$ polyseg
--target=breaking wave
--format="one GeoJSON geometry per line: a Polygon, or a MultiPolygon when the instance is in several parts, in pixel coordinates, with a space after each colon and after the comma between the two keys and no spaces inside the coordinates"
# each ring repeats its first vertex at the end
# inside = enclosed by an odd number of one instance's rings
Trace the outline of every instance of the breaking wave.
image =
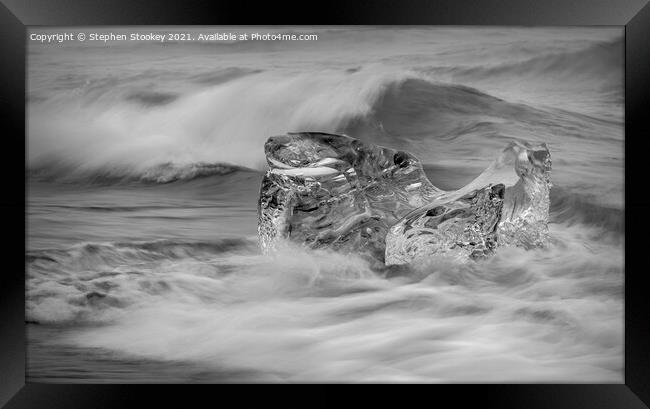
{"type": "Polygon", "coordinates": [[[352,118],[368,114],[386,86],[405,77],[405,74],[346,74],[338,71],[290,76],[263,73],[236,79],[185,94],[169,102],[166,95],[146,93],[133,97],[142,102],[153,102],[155,109],[136,110],[123,102],[133,91],[123,91],[126,95],[117,98],[111,90],[100,96],[95,94],[54,97],[47,101],[29,104],[29,166],[38,167],[39,162],[57,160],[75,168],[90,168],[131,166],[142,168],[168,163],[183,165],[200,162],[213,163],[219,162],[260,169],[265,162],[261,147],[268,136],[303,129],[318,129],[336,131],[352,118]]]}
{"type": "Polygon", "coordinates": [[[512,104],[469,87],[431,82],[411,72],[367,74],[362,70],[353,74],[337,73],[304,74],[291,78],[278,78],[264,73],[212,87],[202,91],[179,97],[152,91],[128,94],[126,98],[157,108],[139,111],[111,99],[86,101],[51,101],[33,104],[30,108],[29,145],[29,167],[36,169],[45,167],[49,163],[82,173],[103,169],[108,176],[126,168],[144,174],[152,169],[155,174],[162,166],[172,173],[195,167],[205,169],[205,163],[224,163],[251,168],[263,169],[265,162],[262,146],[268,136],[293,131],[312,130],[347,133],[375,143],[389,143],[394,146],[406,145],[414,138],[452,139],[464,134],[480,131],[484,141],[478,138],[477,144],[499,148],[505,137],[496,143],[490,140],[495,133],[495,124],[515,118],[533,123],[544,123],[544,113],[522,104],[512,104]]]}
{"type": "Polygon", "coordinates": [[[40,167],[28,170],[27,174],[30,179],[45,182],[50,181],[76,183],[84,183],[100,185],[107,185],[139,182],[161,184],[191,180],[213,176],[225,176],[239,171],[246,172],[250,170],[237,166],[220,163],[192,163],[185,165],[177,165],[173,163],[164,163],[147,168],[141,169],[133,167],[108,167],[96,169],[86,169],[82,170],[63,164],[50,162],[46,165],[42,163],[40,167]]]}

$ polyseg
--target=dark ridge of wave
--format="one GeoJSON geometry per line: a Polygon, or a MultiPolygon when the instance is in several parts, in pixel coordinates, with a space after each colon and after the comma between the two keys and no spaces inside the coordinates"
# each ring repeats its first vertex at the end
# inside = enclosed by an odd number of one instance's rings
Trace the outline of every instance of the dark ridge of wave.
{"type": "Polygon", "coordinates": [[[134,47],[139,47],[148,52],[153,47],[162,47],[160,48],[172,47],[180,45],[187,50],[193,49],[199,52],[206,52],[215,53],[215,55],[221,54],[245,52],[267,52],[280,51],[287,48],[285,44],[281,41],[267,41],[236,40],[232,41],[200,41],[184,42],[168,41],[164,43],[140,44],[134,45],[134,47]]]}
{"type": "Polygon", "coordinates": [[[240,172],[254,172],[253,170],[239,166],[221,163],[209,163],[201,162],[184,165],[178,165],[171,163],[165,163],[142,170],[135,170],[131,168],[102,168],[94,170],[81,171],[69,165],[51,162],[32,169],[27,169],[27,176],[30,180],[46,182],[78,183],[96,185],[112,185],[136,183],[153,184],[165,184],[177,182],[184,182],[207,177],[228,175],[240,172]]]}
{"type": "MultiPolygon", "coordinates": [[[[607,126],[613,126],[622,127],[624,123],[624,118],[617,119],[613,119],[610,117],[605,117],[592,115],[580,112],[572,111],[556,107],[550,107],[546,109],[565,117],[571,117],[574,123],[577,121],[585,121],[597,123],[607,126]]],[[[606,139],[613,140],[619,140],[616,138],[609,138],[604,136],[598,139],[604,140],[606,139]]],[[[579,133],[573,133],[572,136],[585,138],[579,133]]],[[[579,129],[579,123],[572,126],[579,129]]],[[[592,135],[589,139],[593,139],[592,135]]]]}
{"type": "Polygon", "coordinates": [[[190,81],[195,83],[207,85],[217,85],[223,83],[246,76],[263,72],[265,70],[259,69],[251,69],[236,67],[230,67],[214,72],[209,72],[197,74],[189,78],[190,81]]]}
{"type": "Polygon", "coordinates": [[[476,80],[506,78],[527,78],[555,80],[560,78],[570,80],[574,82],[584,79],[608,80],[609,85],[604,85],[604,89],[621,91],[623,59],[623,43],[621,38],[614,41],[598,43],[577,52],[557,53],[534,57],[524,61],[484,67],[433,67],[421,70],[429,73],[452,74],[456,77],[476,80]]]}
{"type": "MultiPolygon", "coordinates": [[[[136,212],[154,210],[166,210],[177,209],[179,206],[171,205],[160,205],[122,206],[84,206],[62,205],[47,205],[39,204],[39,207],[44,208],[52,208],[73,210],[105,213],[118,212],[136,212]]],[[[230,208],[234,206],[231,204],[214,204],[210,205],[183,205],[183,209],[203,209],[226,208],[230,208]]],[[[162,216],[154,216],[158,218],[162,216]]]]}
{"type": "Polygon", "coordinates": [[[135,102],[139,104],[144,107],[153,107],[166,105],[176,100],[180,95],[173,93],[169,93],[146,91],[140,91],[138,92],[133,92],[127,95],[125,98],[128,101],[135,102]]]}
{"type": "Polygon", "coordinates": [[[583,195],[573,193],[562,187],[555,186],[551,189],[550,196],[550,221],[554,223],[565,223],[570,225],[578,223],[603,228],[610,231],[621,233],[624,231],[624,210],[602,206],[595,203],[590,198],[583,195]]]}
{"type": "Polygon", "coordinates": [[[25,100],[26,98],[26,103],[41,103],[48,100],[48,98],[42,95],[38,94],[34,92],[27,92],[26,95],[25,100]]]}
{"type": "Polygon", "coordinates": [[[251,240],[240,238],[225,238],[216,241],[204,242],[169,240],[161,240],[145,242],[119,242],[115,243],[115,248],[134,249],[143,250],[162,254],[171,253],[176,255],[175,250],[180,249],[188,249],[199,252],[215,254],[231,251],[243,248],[252,243],[251,240]]]}
{"type": "Polygon", "coordinates": [[[220,176],[230,174],[244,169],[237,166],[220,163],[208,163],[200,162],[182,166],[178,166],[171,163],[165,163],[149,169],[139,176],[139,180],[145,182],[162,183],[166,183],[191,180],[202,177],[219,175],[220,176]]]}
{"type": "Polygon", "coordinates": [[[85,74],[68,74],[57,77],[56,81],[49,85],[49,90],[54,91],[83,91],[84,94],[97,97],[105,93],[127,88],[143,81],[149,82],[153,80],[157,80],[161,82],[172,81],[179,78],[179,74],[170,70],[152,69],[148,69],[134,74],[117,76],[110,73],[104,76],[91,77],[85,74]]]}

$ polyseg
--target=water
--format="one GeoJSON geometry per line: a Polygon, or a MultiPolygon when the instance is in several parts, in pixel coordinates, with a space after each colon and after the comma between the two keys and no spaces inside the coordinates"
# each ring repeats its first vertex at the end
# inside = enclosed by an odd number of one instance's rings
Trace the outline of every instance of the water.
{"type": "Polygon", "coordinates": [[[294,382],[307,381],[392,382],[623,382],[623,70],[622,30],[610,28],[289,28],[320,34],[317,42],[264,42],[155,45],[144,43],[28,45],[28,125],[27,292],[28,380],[42,382],[294,382]],[[513,138],[548,144],[553,160],[550,233],[554,243],[548,250],[501,249],[489,260],[461,265],[442,259],[398,273],[370,265],[363,259],[294,247],[274,256],[262,255],[257,242],[256,204],[264,165],[263,143],[269,135],[302,130],[337,132],[417,154],[434,186],[456,190],[478,175],[513,138]]]}

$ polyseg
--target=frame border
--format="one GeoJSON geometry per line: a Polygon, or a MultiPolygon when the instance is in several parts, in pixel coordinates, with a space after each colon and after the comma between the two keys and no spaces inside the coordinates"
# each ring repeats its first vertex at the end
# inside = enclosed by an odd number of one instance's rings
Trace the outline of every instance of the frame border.
{"type": "MultiPolygon", "coordinates": [[[[650,402],[650,301],[646,294],[650,289],[649,280],[642,266],[647,262],[641,249],[650,230],[650,221],[647,215],[650,208],[645,152],[650,152],[650,72],[650,4],[645,0],[474,0],[415,0],[396,2],[385,0],[330,1],[326,4],[282,2],[268,2],[254,9],[245,2],[222,2],[210,4],[201,0],[151,0],[103,2],[96,0],[0,0],[0,87],[0,116],[6,147],[11,153],[0,162],[6,191],[0,197],[0,209],[6,213],[10,229],[4,249],[11,262],[0,275],[0,403],[8,408],[57,407],[121,407],[137,405],[139,398],[150,404],[154,395],[164,403],[188,404],[187,388],[182,392],[176,387],[157,386],[81,384],[77,385],[26,383],[25,379],[24,264],[19,262],[19,252],[25,252],[26,221],[18,216],[25,210],[25,174],[20,175],[26,165],[25,104],[27,26],[152,25],[249,25],[281,22],[285,25],[351,24],[358,25],[502,25],[537,26],[614,25],[625,26],[625,262],[625,384],[590,384],[428,385],[422,394],[429,399],[452,398],[455,406],[476,405],[505,408],[647,408],[650,402]]],[[[287,404],[287,393],[275,388],[266,388],[262,398],[267,401],[276,398],[287,404]]],[[[192,389],[193,398],[204,398],[216,403],[215,388],[192,389]]],[[[340,404],[334,394],[322,399],[321,403],[340,404]]],[[[232,396],[241,402],[250,399],[237,390],[232,396]]],[[[385,392],[375,395],[385,403],[385,392]]],[[[398,403],[403,404],[407,396],[399,396],[398,403]]],[[[218,387],[220,395],[225,392],[225,387],[218,387]]]]}

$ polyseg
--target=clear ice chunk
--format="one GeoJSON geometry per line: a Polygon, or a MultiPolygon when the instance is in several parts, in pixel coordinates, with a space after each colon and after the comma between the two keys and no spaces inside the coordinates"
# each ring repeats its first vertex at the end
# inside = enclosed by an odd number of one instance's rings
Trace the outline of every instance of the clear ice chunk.
{"type": "Polygon", "coordinates": [[[270,137],[264,146],[269,169],[263,178],[258,205],[258,231],[262,251],[268,253],[287,240],[313,248],[323,248],[367,254],[387,264],[403,264],[441,254],[453,253],[463,257],[477,258],[489,254],[499,245],[510,244],[528,247],[543,245],[547,239],[547,231],[550,179],[550,155],[545,145],[534,147],[519,143],[511,143],[482,174],[466,186],[456,191],[444,191],[432,185],[424,173],[421,163],[410,153],[373,145],[347,136],[322,133],[303,132],[270,137]]]}

